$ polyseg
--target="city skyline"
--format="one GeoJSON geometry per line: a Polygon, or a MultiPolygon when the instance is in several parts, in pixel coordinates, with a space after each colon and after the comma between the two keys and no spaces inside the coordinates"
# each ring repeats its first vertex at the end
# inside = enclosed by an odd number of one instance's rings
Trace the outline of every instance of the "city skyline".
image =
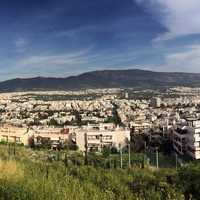
{"type": "Polygon", "coordinates": [[[127,0],[123,1],[117,0],[107,0],[97,1],[85,0],[84,3],[80,0],[61,0],[57,2],[49,0],[39,1],[26,1],[22,0],[17,2],[6,1],[2,2],[0,10],[1,16],[0,24],[2,28],[0,40],[1,44],[0,51],[0,81],[18,77],[22,78],[39,76],[58,77],[66,77],[72,75],[76,75],[87,71],[113,69],[142,69],[158,71],[200,72],[199,67],[200,60],[199,56],[200,52],[200,16],[199,12],[200,4],[199,0],[164,0],[127,0]]]}

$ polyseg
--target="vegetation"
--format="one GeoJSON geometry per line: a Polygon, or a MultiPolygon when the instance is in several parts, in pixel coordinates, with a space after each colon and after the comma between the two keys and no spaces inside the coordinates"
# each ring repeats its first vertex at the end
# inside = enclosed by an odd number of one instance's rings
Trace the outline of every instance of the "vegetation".
{"type": "MultiPolygon", "coordinates": [[[[76,152],[64,152],[44,150],[33,150],[23,147],[17,146],[15,154],[9,151],[7,145],[0,145],[0,199],[11,200],[17,199],[24,200],[64,199],[85,200],[85,199],[92,200],[138,200],[168,200],[199,199],[200,177],[200,163],[187,164],[177,170],[173,169],[161,169],[157,170],[151,167],[146,167],[143,169],[137,166],[125,169],[121,169],[117,167],[112,169],[98,165],[85,165],[83,156],[76,152]]],[[[88,157],[92,157],[97,161],[104,157],[91,153],[88,157]]]]}
{"type": "Polygon", "coordinates": [[[117,105],[113,103],[113,107],[114,105],[112,113],[113,115],[108,117],[105,122],[106,123],[114,123],[116,125],[124,126],[123,125],[122,121],[121,123],[121,118],[119,116],[117,111],[118,107],[117,105]]]}

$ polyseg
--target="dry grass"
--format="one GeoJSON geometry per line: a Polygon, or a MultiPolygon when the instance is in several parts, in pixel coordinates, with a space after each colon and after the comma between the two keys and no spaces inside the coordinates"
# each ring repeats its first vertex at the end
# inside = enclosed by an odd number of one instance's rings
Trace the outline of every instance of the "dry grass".
{"type": "Polygon", "coordinates": [[[14,180],[18,180],[23,177],[23,172],[22,167],[18,166],[20,165],[16,163],[17,162],[12,160],[4,161],[0,160],[0,179],[14,180]]]}

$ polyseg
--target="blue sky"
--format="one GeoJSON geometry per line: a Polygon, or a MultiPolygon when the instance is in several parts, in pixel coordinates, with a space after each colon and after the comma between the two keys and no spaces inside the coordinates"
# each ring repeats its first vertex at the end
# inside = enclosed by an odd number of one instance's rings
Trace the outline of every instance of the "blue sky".
{"type": "Polygon", "coordinates": [[[200,0],[57,0],[20,0],[16,1],[10,0],[2,0],[0,8],[0,24],[1,28],[0,35],[0,81],[12,78],[21,77],[50,76],[55,77],[64,77],[78,74],[88,71],[107,69],[145,69],[157,71],[171,71],[194,72],[200,72],[200,0]]]}

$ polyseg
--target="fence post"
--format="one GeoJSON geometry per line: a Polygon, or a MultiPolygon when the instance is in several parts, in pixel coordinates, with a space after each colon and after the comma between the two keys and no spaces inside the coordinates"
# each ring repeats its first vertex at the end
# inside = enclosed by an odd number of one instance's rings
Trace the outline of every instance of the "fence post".
{"type": "Polygon", "coordinates": [[[15,157],[16,153],[16,143],[14,143],[13,154],[15,157]]]}
{"type": "Polygon", "coordinates": [[[123,160],[122,147],[120,145],[120,167],[122,170],[123,166],[123,160]]]}
{"type": "Polygon", "coordinates": [[[175,154],[175,158],[176,166],[176,171],[178,167],[178,156],[176,152],[175,154]]]}
{"type": "Polygon", "coordinates": [[[156,167],[158,170],[159,166],[159,160],[158,147],[156,147],[156,167]]]}
{"type": "Polygon", "coordinates": [[[128,163],[130,169],[131,167],[131,153],[130,142],[128,145],[128,157],[129,155],[128,160],[129,158],[128,163]]]}

